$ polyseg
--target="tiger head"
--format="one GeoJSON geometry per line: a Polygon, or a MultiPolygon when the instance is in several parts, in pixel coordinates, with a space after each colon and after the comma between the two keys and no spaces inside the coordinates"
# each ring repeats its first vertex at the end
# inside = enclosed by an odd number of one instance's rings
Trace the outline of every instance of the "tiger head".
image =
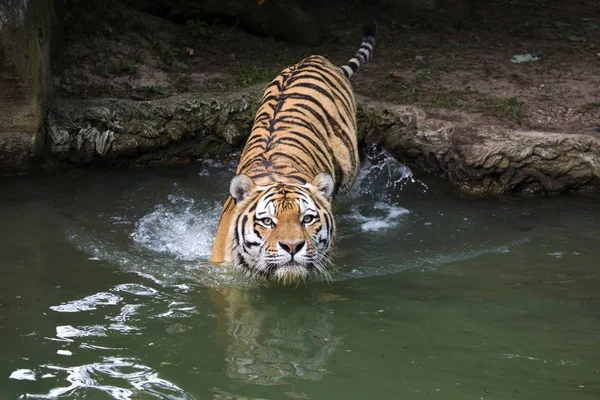
{"type": "Polygon", "coordinates": [[[236,175],[231,183],[230,192],[236,203],[236,208],[230,229],[232,244],[232,259],[236,269],[253,276],[261,276],[268,279],[274,279],[285,283],[298,283],[314,277],[330,280],[330,275],[326,268],[335,235],[335,225],[331,210],[330,200],[334,189],[334,182],[330,174],[322,173],[314,178],[311,183],[303,184],[275,183],[264,186],[257,186],[251,178],[243,174],[236,175]]]}

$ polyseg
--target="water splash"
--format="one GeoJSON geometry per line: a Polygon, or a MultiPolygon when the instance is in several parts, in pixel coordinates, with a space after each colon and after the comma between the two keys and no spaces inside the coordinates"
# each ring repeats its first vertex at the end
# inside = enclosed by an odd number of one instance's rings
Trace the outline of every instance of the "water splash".
{"type": "Polygon", "coordinates": [[[209,256],[217,227],[221,205],[217,203],[210,204],[202,203],[198,204],[194,199],[179,195],[168,195],[168,205],[161,204],[157,205],[154,211],[141,218],[135,225],[135,229],[130,235],[135,243],[151,251],[173,255],[175,258],[188,261],[204,259],[209,256]]]}
{"type": "Polygon", "coordinates": [[[221,174],[225,174],[224,173],[233,177],[237,166],[237,162],[225,162],[211,159],[201,160],[201,168],[197,175],[202,176],[214,176],[215,171],[218,170],[221,174]]]}
{"type": "Polygon", "coordinates": [[[410,168],[398,161],[386,151],[372,144],[365,149],[366,156],[353,189],[350,191],[349,196],[354,198],[361,197],[368,197],[375,202],[389,202],[399,198],[400,193],[405,186],[410,183],[420,183],[426,191],[427,186],[423,183],[415,178],[410,168]]]}
{"type": "Polygon", "coordinates": [[[410,211],[399,204],[401,194],[406,186],[417,182],[410,168],[400,163],[384,150],[373,145],[366,149],[366,156],[354,186],[348,195],[340,199],[341,206],[339,208],[342,212],[336,217],[341,223],[340,236],[342,237],[358,233],[384,231],[397,227],[410,211]]]}
{"type": "Polygon", "coordinates": [[[108,305],[117,305],[121,301],[121,297],[115,295],[111,293],[101,292],[86,297],[82,299],[64,303],[58,306],[49,307],[54,311],[61,312],[79,312],[83,311],[96,310],[98,307],[108,305]]]}
{"type": "Polygon", "coordinates": [[[410,213],[407,209],[381,202],[378,202],[373,205],[367,205],[363,204],[357,205],[351,207],[351,212],[344,216],[347,221],[354,221],[359,223],[360,229],[361,231],[366,232],[379,231],[396,227],[400,222],[403,215],[410,213]]]}

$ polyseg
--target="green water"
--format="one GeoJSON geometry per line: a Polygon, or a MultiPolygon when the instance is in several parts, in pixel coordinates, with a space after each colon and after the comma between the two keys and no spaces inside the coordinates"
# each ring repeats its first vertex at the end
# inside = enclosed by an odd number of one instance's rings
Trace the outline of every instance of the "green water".
{"type": "Polygon", "coordinates": [[[573,195],[547,198],[479,200],[459,198],[441,181],[391,183],[405,170],[366,168],[355,192],[336,203],[340,234],[331,284],[314,283],[294,289],[251,285],[226,271],[206,265],[220,205],[234,167],[217,163],[199,163],[187,167],[131,170],[80,170],[0,180],[0,267],[3,275],[0,281],[0,398],[154,399],[600,399],[600,206],[597,199],[573,195]],[[227,311],[216,298],[215,285],[230,289],[236,301],[227,311]]]}

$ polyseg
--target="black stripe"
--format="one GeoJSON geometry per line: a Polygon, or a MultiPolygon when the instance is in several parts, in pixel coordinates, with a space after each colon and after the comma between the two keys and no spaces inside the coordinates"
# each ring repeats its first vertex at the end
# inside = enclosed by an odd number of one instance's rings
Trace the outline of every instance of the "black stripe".
{"type": "MultiPolygon", "coordinates": [[[[342,103],[347,113],[351,114],[355,113],[354,107],[352,106],[352,102],[350,101],[348,96],[345,96],[349,93],[343,91],[340,85],[336,85],[331,79],[323,74],[320,74],[319,77],[325,81],[325,85],[336,94],[337,99],[342,103]]],[[[311,74],[313,73],[317,74],[318,72],[311,70],[309,74],[308,70],[305,76],[310,77],[315,77],[311,74]]],[[[346,87],[342,88],[346,90],[346,87]]]]}
{"type": "Polygon", "coordinates": [[[296,104],[296,107],[307,111],[316,119],[319,121],[328,137],[330,137],[329,127],[325,120],[317,111],[305,104],[296,104]]]}
{"type": "MultiPolygon", "coordinates": [[[[332,154],[332,150],[329,145],[329,142],[326,137],[322,135],[322,130],[318,129],[316,126],[309,122],[304,119],[308,115],[297,108],[293,109],[286,110],[286,114],[287,114],[291,117],[296,118],[299,120],[297,124],[302,126],[299,121],[303,121],[306,126],[312,133],[316,135],[323,145],[326,146],[327,150],[332,154]],[[299,114],[298,117],[288,114],[299,114]]],[[[316,118],[320,121],[324,131],[328,137],[327,127],[323,118],[319,118],[317,114],[316,118]]],[[[313,114],[316,111],[311,110],[313,114]]],[[[298,108],[303,108],[302,106],[298,108]]]]}
{"type": "MultiPolygon", "coordinates": [[[[327,112],[325,106],[324,108],[321,102],[320,102],[315,98],[310,95],[298,93],[289,96],[291,99],[308,101],[313,103],[323,110],[324,114],[325,113],[327,112]]],[[[350,126],[348,122],[342,112],[341,114],[338,109],[338,115],[339,117],[346,126],[350,126]]],[[[332,102],[335,106],[336,105],[335,101],[329,95],[328,97],[332,102]]]]}
{"type": "Polygon", "coordinates": [[[265,145],[261,147],[265,149],[267,141],[264,137],[260,135],[256,135],[254,138],[250,138],[247,142],[245,146],[245,149],[250,149],[254,147],[252,146],[257,146],[261,144],[265,145]]]}
{"type": "Polygon", "coordinates": [[[302,141],[292,137],[288,137],[282,138],[282,142],[284,141],[293,143],[288,144],[289,146],[297,148],[302,151],[311,158],[314,164],[318,166],[326,169],[331,170],[332,165],[327,159],[327,155],[311,140],[306,135],[302,135],[297,132],[289,132],[300,136],[306,140],[312,142],[313,146],[315,146],[315,150],[310,150],[302,141]]]}
{"type": "Polygon", "coordinates": [[[360,63],[358,63],[352,59],[346,64],[353,70],[353,74],[354,73],[359,69],[360,65],[360,63]]]}
{"type": "MultiPolygon", "coordinates": [[[[327,167],[321,164],[317,162],[319,161],[314,157],[314,155],[309,152],[305,151],[301,146],[293,143],[288,144],[289,147],[296,148],[304,152],[304,154],[308,156],[313,162],[317,168],[322,167],[320,168],[325,168],[327,167]]],[[[285,164],[280,167],[274,166],[273,169],[276,170],[280,169],[289,168],[289,164],[285,164]]],[[[316,173],[314,169],[311,172],[316,173]]]]}
{"type": "Polygon", "coordinates": [[[334,135],[341,139],[348,150],[351,156],[351,160],[356,160],[356,156],[354,147],[351,140],[349,138],[338,123],[326,110],[322,109],[323,113],[328,120],[328,124],[326,124],[322,116],[318,115],[317,112],[307,105],[305,104],[297,104],[296,107],[304,109],[310,112],[322,125],[325,129],[329,138],[331,136],[329,132],[330,128],[334,135]]]}
{"type": "MultiPolygon", "coordinates": [[[[352,110],[350,110],[349,106],[344,100],[333,94],[333,92],[327,91],[321,86],[306,82],[302,82],[294,85],[293,87],[294,89],[298,87],[309,89],[316,91],[323,96],[330,100],[336,107],[340,102],[343,107],[348,115],[352,114],[352,110]],[[336,97],[338,101],[336,103],[336,97]]],[[[291,99],[300,96],[304,96],[304,99],[308,101],[312,101],[320,103],[317,99],[312,96],[299,93],[294,93],[289,95],[291,99]]],[[[343,114],[338,112],[343,119],[343,114]]],[[[344,121],[347,125],[347,123],[344,117],[344,121]]],[[[321,82],[325,85],[327,83],[321,82]]]]}
{"type": "MultiPolygon", "coordinates": [[[[273,86],[275,86],[277,91],[281,91],[281,85],[278,78],[280,77],[278,76],[269,84],[265,90],[265,92],[271,90],[273,86]]],[[[281,74],[280,75],[281,77],[281,74]]]]}
{"type": "Polygon", "coordinates": [[[332,70],[327,66],[322,63],[309,63],[311,64],[307,64],[313,69],[317,70],[323,74],[328,74],[328,76],[336,81],[337,81],[337,85],[334,86],[336,86],[349,87],[348,83],[339,77],[338,72],[337,70],[332,70]]]}
{"type": "MultiPolygon", "coordinates": [[[[309,136],[301,132],[295,130],[291,130],[288,132],[292,135],[295,135],[300,137],[312,145],[317,153],[317,157],[318,155],[322,165],[333,166],[329,158],[330,157],[334,157],[329,148],[327,148],[328,152],[323,151],[322,147],[309,136]],[[324,160],[319,156],[322,156],[326,158],[324,160]]],[[[296,140],[298,139],[288,136],[281,140],[296,140]]]]}
{"type": "Polygon", "coordinates": [[[280,172],[272,171],[270,172],[265,172],[254,174],[248,175],[253,179],[261,178],[265,177],[269,177],[272,178],[272,183],[276,182],[274,179],[275,176],[285,177],[286,180],[292,179],[297,181],[301,184],[306,184],[307,182],[303,177],[296,175],[292,173],[282,174],[280,172]]]}
{"type": "Polygon", "coordinates": [[[269,158],[279,156],[283,158],[284,159],[290,159],[294,161],[296,167],[297,166],[303,167],[304,171],[306,171],[308,175],[312,174],[316,174],[315,167],[309,164],[304,160],[294,155],[277,151],[278,152],[273,152],[269,154],[269,158]]]}
{"type": "Polygon", "coordinates": [[[253,204],[249,207],[247,211],[251,213],[255,211],[257,207],[257,202],[253,202],[253,204]]]}
{"type": "MultiPolygon", "coordinates": [[[[240,232],[240,225],[239,223],[242,216],[242,215],[239,215],[235,222],[235,240],[238,245],[244,240],[240,240],[242,235],[243,238],[243,232],[244,232],[243,227],[242,225],[241,235],[240,232]]],[[[244,215],[244,217],[246,220],[247,222],[247,216],[244,215]]],[[[245,224],[245,223],[246,222],[242,223],[245,224]]]]}
{"type": "Polygon", "coordinates": [[[278,97],[278,94],[269,94],[266,92],[265,91],[265,96],[262,98],[261,103],[265,103],[271,101],[276,101],[278,97]]]}
{"type": "MultiPolygon", "coordinates": [[[[263,173],[251,174],[249,173],[248,175],[254,180],[259,179],[257,178],[269,177],[273,178],[274,173],[272,172],[261,172],[263,173]]],[[[274,179],[272,179],[272,182],[275,182],[274,179]]]]}

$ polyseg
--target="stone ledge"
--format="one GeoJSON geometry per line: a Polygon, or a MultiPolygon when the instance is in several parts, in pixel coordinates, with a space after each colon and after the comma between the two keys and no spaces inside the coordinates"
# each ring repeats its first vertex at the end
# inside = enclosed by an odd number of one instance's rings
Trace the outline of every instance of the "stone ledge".
{"type": "MultiPolygon", "coordinates": [[[[516,193],[551,193],[577,190],[600,191],[600,135],[529,131],[488,124],[457,112],[434,116],[420,108],[390,104],[358,96],[358,116],[359,140],[364,143],[374,143],[383,147],[400,160],[415,169],[446,178],[463,193],[480,196],[492,196],[516,193]]],[[[154,162],[180,162],[204,156],[219,156],[242,147],[249,132],[262,94],[263,84],[239,92],[224,94],[184,94],[159,100],[139,102],[119,99],[76,101],[60,100],[52,104],[47,121],[47,142],[51,153],[56,159],[79,164],[118,164],[133,165],[154,162]]]]}

